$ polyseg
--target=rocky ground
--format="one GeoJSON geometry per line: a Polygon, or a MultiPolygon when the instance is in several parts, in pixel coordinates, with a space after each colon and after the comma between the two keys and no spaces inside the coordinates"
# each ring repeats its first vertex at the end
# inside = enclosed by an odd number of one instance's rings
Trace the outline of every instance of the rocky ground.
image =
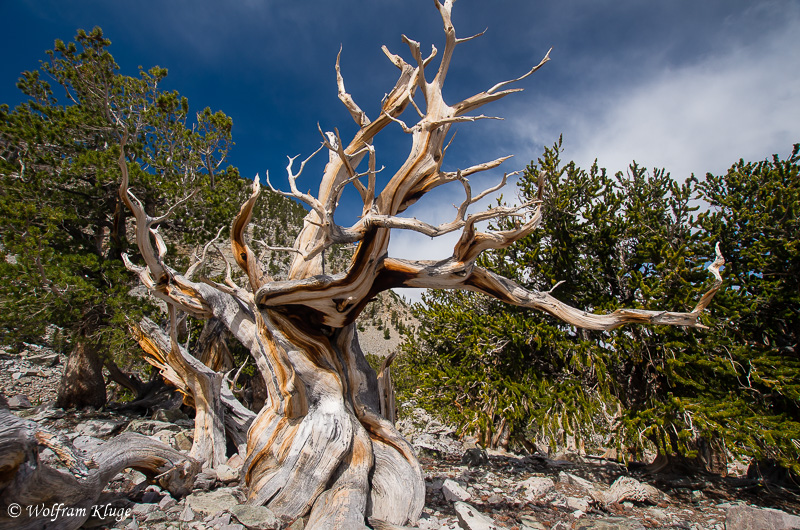
{"type": "MultiPolygon", "coordinates": [[[[412,409],[397,426],[417,450],[426,475],[427,494],[424,512],[417,528],[464,530],[509,529],[688,529],[745,529],[800,528],[800,496],[797,489],[789,489],[757,478],[672,475],[647,475],[643,469],[595,458],[566,455],[559,459],[484,451],[456,439],[453,429],[432,418],[420,409],[412,409]]],[[[84,528],[261,530],[282,528],[267,508],[242,506],[243,492],[237,471],[242,463],[240,455],[233,455],[225,466],[200,476],[191,495],[177,500],[131,469],[115,477],[98,503],[98,508],[84,528]]],[[[93,448],[122,431],[133,431],[160,439],[178,449],[189,451],[193,432],[191,419],[181,410],[159,411],[149,418],[104,411],[62,411],[46,404],[53,398],[64,359],[32,348],[26,358],[0,354],[0,386],[16,413],[63,433],[78,450],[90,454],[93,448]]],[[[45,449],[41,457],[53,465],[59,464],[54,455],[45,449]]],[[[303,529],[302,519],[291,526],[292,530],[303,529]]]]}

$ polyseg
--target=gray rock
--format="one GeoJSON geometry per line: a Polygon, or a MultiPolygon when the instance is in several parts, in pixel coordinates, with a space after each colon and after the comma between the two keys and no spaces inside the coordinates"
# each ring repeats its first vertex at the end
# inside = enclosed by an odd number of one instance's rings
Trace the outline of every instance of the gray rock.
{"type": "Polygon", "coordinates": [[[166,422],[169,423],[173,423],[179,420],[189,418],[186,414],[179,409],[168,410],[166,409],[159,409],[153,414],[152,419],[156,421],[166,422]]]}
{"type": "Polygon", "coordinates": [[[442,525],[438,518],[434,516],[427,514],[422,514],[418,522],[418,528],[421,530],[441,530],[442,525]]]}
{"type": "Polygon", "coordinates": [[[555,483],[550,477],[535,477],[535,476],[527,479],[520,484],[525,490],[525,498],[529,501],[534,501],[543,497],[555,488],[555,483]]]}
{"type": "Polygon", "coordinates": [[[585,513],[589,510],[591,501],[590,499],[585,497],[581,498],[571,497],[567,496],[566,499],[567,503],[567,507],[573,510],[579,510],[585,513]]]}
{"type": "Polygon", "coordinates": [[[175,446],[178,450],[186,451],[190,451],[192,447],[193,442],[191,437],[184,432],[176,432],[173,437],[175,446]]]}
{"type": "Polygon", "coordinates": [[[45,353],[41,354],[29,356],[25,358],[26,361],[38,364],[47,365],[52,367],[60,363],[60,357],[58,353],[45,353]]]}
{"type": "Polygon", "coordinates": [[[587,491],[594,489],[594,486],[592,482],[577,476],[573,474],[561,471],[559,474],[559,482],[568,484],[576,486],[581,488],[587,491]]]}
{"type": "Polygon", "coordinates": [[[575,530],[646,530],[642,523],[636,520],[622,517],[607,517],[605,518],[591,520],[587,519],[576,523],[575,530]]]}
{"type": "Polygon", "coordinates": [[[563,493],[554,490],[550,492],[546,495],[546,499],[549,504],[556,507],[560,508],[569,509],[567,498],[563,493]]]}
{"type": "Polygon", "coordinates": [[[17,410],[26,408],[30,408],[33,406],[29,399],[27,395],[19,394],[8,398],[8,407],[13,410],[17,410]]]}
{"type": "Polygon", "coordinates": [[[532,516],[528,515],[522,515],[520,518],[521,525],[521,530],[547,530],[546,528],[539,520],[532,516]]]}
{"type": "Polygon", "coordinates": [[[225,464],[222,464],[217,466],[214,470],[216,473],[219,481],[227,484],[231,482],[238,481],[240,477],[238,471],[225,464]]]}
{"type": "Polygon", "coordinates": [[[175,447],[174,438],[177,433],[171,430],[161,430],[154,433],[151,437],[155,438],[164,443],[171,446],[175,447]]]}
{"type": "MultiPolygon", "coordinates": [[[[208,492],[195,492],[186,497],[185,502],[185,511],[189,510],[197,517],[205,518],[226,510],[230,511],[233,507],[238,505],[240,501],[235,492],[234,488],[220,488],[216,490],[208,492]]],[[[191,519],[182,519],[186,521],[191,519]]]]}
{"type": "Polygon", "coordinates": [[[245,527],[241,524],[237,523],[233,523],[231,524],[223,525],[218,528],[218,530],[245,530],[245,527]]]}
{"type": "Polygon", "coordinates": [[[415,408],[408,418],[402,420],[397,423],[397,428],[410,443],[418,453],[461,455],[463,451],[463,444],[453,438],[455,429],[442,423],[431,416],[422,408],[415,408]]]}
{"type": "Polygon", "coordinates": [[[162,498],[158,504],[159,508],[160,509],[165,511],[177,505],[177,501],[172,497],[167,495],[162,498]]]}
{"type": "Polygon", "coordinates": [[[129,423],[125,430],[126,431],[130,431],[137,432],[144,435],[150,436],[157,432],[165,430],[170,430],[176,432],[181,431],[181,427],[167,422],[143,419],[135,419],[129,423]]]}
{"type": "Polygon", "coordinates": [[[135,504],[131,512],[132,515],[143,516],[155,511],[158,509],[158,505],[150,503],[143,503],[141,504],[135,504]]]}
{"type": "Polygon", "coordinates": [[[457,483],[450,479],[444,481],[442,488],[443,493],[446,500],[451,502],[460,501],[468,502],[471,498],[470,492],[468,492],[457,483]]]}
{"type": "Polygon", "coordinates": [[[207,469],[197,475],[194,484],[194,489],[197,490],[209,491],[216,483],[217,479],[217,473],[212,469],[207,469]]]}
{"type": "Polygon", "coordinates": [[[223,513],[215,517],[214,516],[210,516],[206,518],[206,522],[208,522],[209,526],[212,527],[227,525],[231,523],[231,514],[227,512],[223,512],[223,513]]]}
{"type": "Polygon", "coordinates": [[[454,507],[459,523],[464,530],[500,530],[500,527],[496,525],[492,519],[481,513],[472,506],[464,502],[455,502],[454,507]]]}
{"type": "Polygon", "coordinates": [[[195,517],[195,514],[191,507],[187,504],[186,504],[179,518],[180,521],[184,522],[193,521],[195,517]]]}
{"type": "Polygon", "coordinates": [[[505,497],[499,494],[495,493],[488,497],[487,502],[490,504],[499,504],[505,501],[505,497]]]}
{"type": "Polygon", "coordinates": [[[271,510],[264,506],[239,505],[231,508],[230,511],[234,518],[242,524],[249,530],[276,530],[281,528],[281,523],[271,510]]]}
{"type": "Polygon", "coordinates": [[[163,511],[157,509],[147,514],[144,520],[149,523],[155,523],[157,522],[166,521],[168,518],[167,514],[163,511]]]}
{"type": "Polygon", "coordinates": [[[760,508],[744,505],[737,505],[727,509],[726,514],[727,518],[725,524],[727,530],[758,530],[762,529],[787,530],[800,528],[800,517],[776,509],[760,508]]]}
{"type": "Polygon", "coordinates": [[[78,435],[83,435],[98,438],[110,436],[118,432],[124,424],[124,421],[95,419],[97,420],[89,420],[82,422],[76,426],[75,431],[78,435]]]}
{"type": "Polygon", "coordinates": [[[229,457],[225,464],[234,469],[241,469],[244,463],[244,461],[238,453],[236,453],[229,457]]]}
{"type": "Polygon", "coordinates": [[[434,478],[428,483],[426,478],[426,489],[433,491],[440,491],[443,486],[443,478],[434,478]]]}

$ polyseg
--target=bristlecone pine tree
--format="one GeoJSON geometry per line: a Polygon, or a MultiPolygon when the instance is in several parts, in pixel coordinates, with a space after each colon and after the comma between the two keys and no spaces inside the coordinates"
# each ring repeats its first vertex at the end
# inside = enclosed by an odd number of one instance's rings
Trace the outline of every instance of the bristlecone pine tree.
{"type": "MultiPolygon", "coordinates": [[[[224,457],[224,427],[247,444],[243,476],[249,488],[249,503],[265,505],[287,522],[308,514],[310,529],[365,528],[366,518],[397,524],[416,523],[423,506],[425,489],[421,469],[411,447],[382,415],[377,378],[361,352],[354,322],[367,303],[380,291],[401,287],[473,290],[512,304],[540,309],[577,326],[593,329],[612,329],[631,322],[698,327],[698,317],[719,287],[719,281],[690,313],[622,309],[605,315],[587,313],[563,303],[546,292],[528,290],[475,264],[482,251],[506,247],[536,229],[542,218],[538,200],[515,207],[501,207],[470,214],[467,208],[504,184],[474,196],[466,177],[500,166],[502,158],[453,172],[441,170],[451,125],[486,118],[471,112],[521,89],[505,87],[529,76],[549,60],[548,56],[520,78],[500,83],[455,104],[446,104],[441,92],[456,46],[469,39],[458,39],[451,21],[452,0],[435,3],[444,24],[446,41],[438,69],[429,73],[436,50],[424,58],[419,43],[404,37],[414,59],[411,63],[383,48],[386,55],[400,71],[398,81],[382,102],[380,114],[370,120],[347,92],[337,63],[338,93],[360,130],[345,144],[338,134],[323,134],[322,148],[331,153],[316,197],[299,191],[296,184],[306,163],[289,167],[290,195],[311,208],[291,250],[295,255],[286,280],[272,280],[244,237],[261,189],[256,178],[251,195],[233,221],[230,236],[234,259],[246,278],[247,285],[237,285],[229,272],[224,283],[193,277],[197,267],[183,275],[166,265],[166,245],[155,228],[165,217],[151,217],[130,190],[126,157],[120,156],[121,196],[136,219],[136,240],[144,265],[127,262],[153,294],[169,304],[171,336],[141,328],[141,338],[171,381],[182,381],[198,409],[194,455],[213,467],[224,457]],[[176,329],[180,311],[201,319],[217,318],[250,352],[269,392],[267,403],[253,419],[240,409],[221,376],[195,361],[178,345],[176,329]],[[460,230],[451,258],[440,261],[412,261],[386,255],[392,228],[412,230],[434,237],[460,230]],[[459,183],[467,194],[453,221],[437,227],[399,215],[433,188],[449,183],[459,183]],[[410,153],[382,190],[376,189],[376,153],[372,143],[377,134],[388,126],[399,126],[413,138],[410,153]],[[350,227],[337,226],[333,216],[344,188],[354,185],[364,203],[360,219],[350,227]],[[324,274],[323,252],[335,244],[358,244],[349,268],[339,275],[324,274]],[[519,222],[512,230],[478,232],[477,222],[515,217],[519,222]],[[419,117],[409,126],[399,118],[409,105],[419,117]],[[421,105],[413,98],[421,93],[421,105]],[[365,159],[367,169],[358,170],[365,159]]],[[[126,120],[119,118],[123,151],[127,140],[126,120]]],[[[717,278],[721,257],[711,269],[717,278]]]]}

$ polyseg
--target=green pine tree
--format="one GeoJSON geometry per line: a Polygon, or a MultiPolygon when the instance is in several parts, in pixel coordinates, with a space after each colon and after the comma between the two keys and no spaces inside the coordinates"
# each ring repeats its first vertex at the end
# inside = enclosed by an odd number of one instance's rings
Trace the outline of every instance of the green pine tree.
{"type": "Polygon", "coordinates": [[[505,250],[486,254],[484,265],[533,289],[552,292],[563,301],[591,312],[609,312],[623,307],[648,309],[655,306],[677,311],[691,311],[710,279],[705,271],[716,241],[722,241],[723,254],[735,260],[724,295],[715,299],[706,331],[660,326],[628,326],[609,332],[582,331],[541,313],[514,308],[470,293],[431,292],[414,312],[424,325],[417,335],[406,338],[405,356],[397,360],[399,392],[449,416],[488,445],[534,440],[551,445],[574,443],[618,448],[622,455],[640,456],[645,449],[656,450],[667,461],[670,456],[699,457],[703,466],[718,470],[727,448],[737,455],[770,456],[786,464],[797,458],[797,336],[798,290],[796,284],[797,181],[796,152],[789,161],[735,166],[726,177],[709,177],[700,186],[693,177],[680,185],[661,169],[648,172],[634,162],[627,172],[610,177],[595,165],[588,171],[560,162],[560,142],[529,168],[519,185],[523,201],[537,198],[540,173],[543,177],[544,220],[539,231],[505,250]],[[713,209],[696,217],[694,202],[701,192],[713,209]]]}
{"type": "MultiPolygon", "coordinates": [[[[247,184],[226,161],[232,145],[232,120],[221,112],[203,111],[191,114],[187,99],[176,92],[161,88],[168,71],[158,66],[134,76],[123,75],[109,50],[110,42],[97,27],[92,32],[79,31],[73,42],[56,41],[39,70],[24,72],[17,85],[28,100],[14,109],[0,108],[0,342],[18,347],[24,342],[39,342],[47,326],[53,324],[65,332],[70,356],[58,403],[65,406],[102,405],[106,398],[101,366],[121,357],[131,358],[136,344],[128,338],[127,324],[155,311],[151,303],[128,293],[139,281],[124,266],[121,255],[129,251],[128,210],[119,199],[119,159],[121,139],[127,134],[126,155],[136,183],[133,190],[150,214],[161,214],[177,203],[176,212],[161,224],[160,231],[169,233],[168,241],[179,241],[179,264],[188,265],[190,251],[199,243],[209,240],[234,216],[241,199],[247,195],[247,184]],[[180,203],[193,190],[199,190],[190,200],[180,203]]],[[[303,208],[278,195],[260,207],[261,215],[279,214],[297,224],[303,208]]]]}

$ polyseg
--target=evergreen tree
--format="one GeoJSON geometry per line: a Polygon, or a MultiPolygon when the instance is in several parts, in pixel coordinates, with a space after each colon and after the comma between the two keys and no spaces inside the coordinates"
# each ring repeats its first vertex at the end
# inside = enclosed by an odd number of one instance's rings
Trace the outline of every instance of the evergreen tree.
{"type": "Polygon", "coordinates": [[[405,342],[406,355],[397,360],[400,393],[448,413],[467,431],[477,432],[485,445],[535,438],[551,445],[576,442],[613,447],[638,457],[644,449],[656,449],[665,460],[671,455],[700,456],[702,465],[719,470],[725,447],[737,454],[773,456],[788,464],[797,454],[797,379],[796,335],[781,330],[796,330],[798,306],[794,281],[796,225],[796,154],[790,161],[737,166],[725,177],[709,177],[699,188],[713,209],[694,218],[697,183],[693,177],[681,186],[662,170],[648,172],[634,162],[626,173],[610,177],[595,165],[588,172],[559,160],[560,142],[528,169],[519,183],[522,200],[535,199],[543,183],[544,221],[540,230],[511,247],[484,256],[488,266],[532,289],[549,290],[566,303],[602,313],[624,307],[647,308],[651,305],[689,312],[697,302],[696,285],[703,283],[715,240],[722,241],[723,254],[735,260],[724,298],[716,302],[706,331],[657,326],[624,327],[610,332],[582,331],[543,314],[510,307],[471,293],[429,293],[415,310],[424,327],[405,342]],[[741,341],[745,328],[750,337],[758,337],[758,356],[741,341]],[[761,232],[773,234],[759,246],[752,244],[761,232]],[[762,386],[746,390],[742,382],[757,379],[762,386]],[[738,327],[746,309],[748,326],[738,327]],[[771,182],[759,196],[754,188],[771,182]],[[743,274],[751,283],[749,288],[739,279],[743,274]],[[749,258],[742,264],[742,247],[749,258]],[[724,209],[737,208],[738,217],[724,209]]]}
{"type": "Polygon", "coordinates": [[[723,175],[708,175],[700,187],[701,196],[711,207],[699,216],[698,223],[708,240],[718,240],[728,261],[725,276],[728,287],[716,297],[713,312],[714,331],[706,344],[706,355],[711,353],[724,364],[728,383],[714,406],[713,420],[721,425],[727,442],[737,452],[765,460],[773,460],[800,473],[800,355],[797,350],[800,339],[800,178],[800,144],[796,144],[788,158],[782,161],[779,157],[753,163],[740,160],[723,175]]]}
{"type": "Polygon", "coordinates": [[[126,320],[137,319],[153,309],[145,301],[128,296],[135,279],[126,271],[121,257],[128,249],[127,210],[119,199],[119,171],[118,164],[120,136],[127,131],[130,157],[137,174],[137,195],[151,212],[172,204],[194,187],[205,191],[192,202],[192,214],[177,215],[162,228],[178,232],[186,244],[207,238],[236,210],[218,199],[245,187],[236,170],[224,164],[231,145],[231,118],[207,108],[192,120],[185,97],[159,88],[168,71],[157,67],[133,77],[122,75],[108,49],[110,42],[97,27],[91,33],[79,31],[73,43],[57,41],[39,70],[24,72],[17,85],[29,100],[10,111],[6,105],[0,111],[0,180],[0,234],[0,327],[4,344],[14,344],[41,339],[47,325],[53,324],[65,332],[71,351],[58,402],[63,406],[101,405],[106,401],[102,370],[103,360],[111,361],[110,351],[128,348],[126,320]]]}

